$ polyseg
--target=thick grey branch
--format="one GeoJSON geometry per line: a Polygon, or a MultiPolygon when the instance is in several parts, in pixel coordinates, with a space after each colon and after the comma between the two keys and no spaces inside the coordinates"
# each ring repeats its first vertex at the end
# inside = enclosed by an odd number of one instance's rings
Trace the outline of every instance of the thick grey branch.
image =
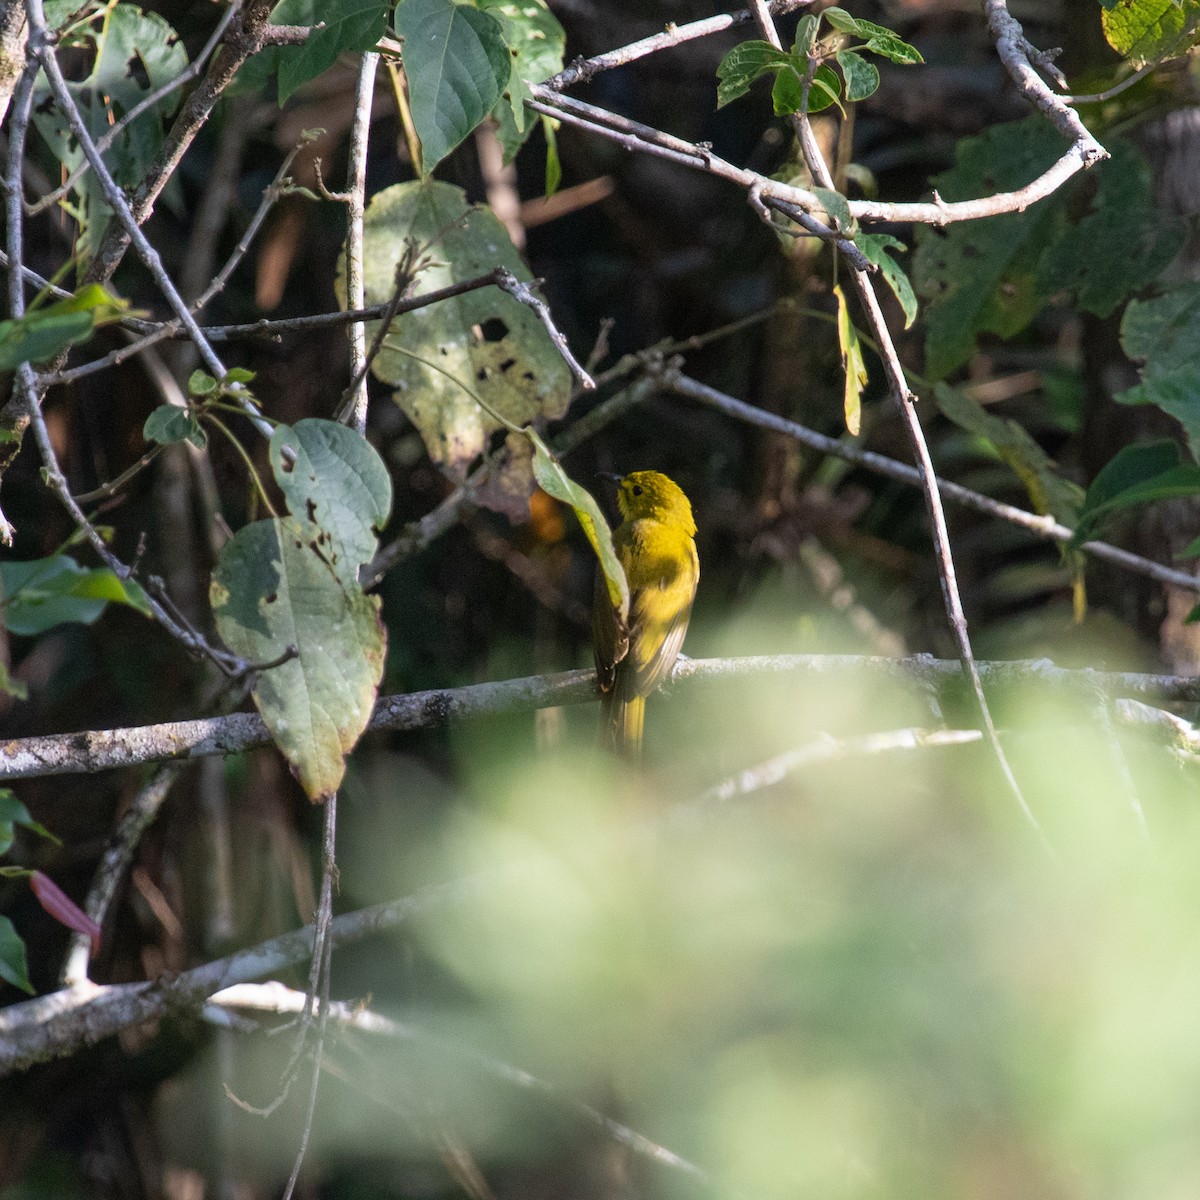
{"type": "MultiPolygon", "coordinates": [[[[258,714],[239,713],[228,716],[104,731],[90,731],[10,740],[0,744],[0,780],[62,774],[87,773],[159,761],[238,753],[270,744],[267,729],[258,714]]],[[[377,703],[367,730],[404,731],[431,727],[465,717],[590,702],[596,698],[594,673],[589,669],[383,697],[377,703]]],[[[923,655],[897,659],[875,656],[831,655],[781,655],[678,661],[671,680],[678,684],[766,674],[787,674],[802,678],[862,679],[874,683],[887,680],[930,687],[952,686],[961,676],[960,664],[923,655]]],[[[986,685],[1100,689],[1107,694],[1132,698],[1200,702],[1200,679],[1135,673],[1111,673],[1062,669],[1047,660],[978,663],[981,677],[986,685]]]]}

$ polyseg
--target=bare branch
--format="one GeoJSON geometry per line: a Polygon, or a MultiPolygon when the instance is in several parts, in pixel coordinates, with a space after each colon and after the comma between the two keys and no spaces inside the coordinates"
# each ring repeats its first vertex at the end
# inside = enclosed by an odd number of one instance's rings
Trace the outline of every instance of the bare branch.
{"type": "MultiPolygon", "coordinates": [[[[873,472],[915,487],[921,487],[921,473],[913,466],[825,435],[786,418],[764,411],[688,377],[676,375],[664,384],[669,389],[705,404],[738,420],[786,434],[822,453],[844,459],[873,472]]],[[[1039,515],[995,499],[938,476],[938,490],[945,499],[1026,529],[1038,537],[1064,544],[1072,540],[1075,532],[1049,515],[1039,515]]],[[[1200,593],[1200,580],[1191,575],[1104,542],[1091,540],[1079,548],[1091,556],[1103,559],[1132,572],[1193,593],[1200,593]]]]}
{"type": "MultiPolygon", "coordinates": [[[[352,127],[349,172],[349,211],[346,262],[347,307],[353,309],[365,307],[365,289],[363,263],[363,248],[367,153],[375,79],[379,58],[377,52],[363,54],[359,70],[354,121],[352,127]]],[[[368,407],[366,338],[364,324],[355,322],[350,328],[351,372],[353,390],[346,419],[360,433],[365,433],[368,407]]]]}
{"type": "MultiPolygon", "coordinates": [[[[268,730],[258,714],[240,714],[104,731],[88,731],[14,739],[0,745],[0,780],[101,771],[159,761],[238,753],[271,744],[268,730]]],[[[596,699],[594,674],[590,669],[382,697],[376,703],[367,731],[410,731],[483,714],[530,711],[550,706],[589,703],[596,699]]],[[[901,658],[843,655],[782,655],[705,660],[679,660],[671,679],[677,683],[769,674],[790,674],[800,678],[864,679],[874,684],[885,679],[931,687],[950,686],[961,674],[961,665],[923,655],[901,658]]],[[[1200,701],[1200,678],[1140,674],[1075,671],[1057,667],[1047,660],[978,663],[981,679],[989,686],[1027,686],[1071,691],[1095,685],[1108,695],[1187,702],[1200,701]]]]}

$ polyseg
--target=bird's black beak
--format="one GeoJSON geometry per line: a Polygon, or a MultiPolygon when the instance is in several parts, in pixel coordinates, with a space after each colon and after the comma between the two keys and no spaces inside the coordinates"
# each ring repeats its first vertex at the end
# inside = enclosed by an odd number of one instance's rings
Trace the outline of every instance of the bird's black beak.
{"type": "Polygon", "coordinates": [[[610,472],[605,472],[597,472],[595,477],[598,478],[608,480],[619,484],[625,476],[610,472]]]}

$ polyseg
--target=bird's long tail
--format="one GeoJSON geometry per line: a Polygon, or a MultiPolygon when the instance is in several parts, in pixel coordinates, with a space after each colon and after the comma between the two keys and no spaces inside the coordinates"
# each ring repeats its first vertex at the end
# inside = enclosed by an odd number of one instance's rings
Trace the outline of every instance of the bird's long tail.
{"type": "Polygon", "coordinates": [[[606,744],[631,762],[640,762],[642,750],[645,706],[645,698],[641,696],[625,698],[609,693],[604,699],[604,724],[606,744]]]}

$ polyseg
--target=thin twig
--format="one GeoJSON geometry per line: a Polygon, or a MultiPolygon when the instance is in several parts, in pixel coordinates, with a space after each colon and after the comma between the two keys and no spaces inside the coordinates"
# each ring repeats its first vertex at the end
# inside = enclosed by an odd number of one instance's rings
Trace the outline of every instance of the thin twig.
{"type": "MultiPolygon", "coordinates": [[[[913,466],[818,432],[791,420],[755,407],[686,376],[677,375],[664,382],[664,388],[700,402],[737,420],[785,434],[821,453],[837,457],[880,475],[914,487],[922,486],[920,472],[913,466]]],[[[1025,529],[1040,538],[1063,544],[1073,541],[1075,531],[1046,514],[1037,514],[997,500],[939,476],[936,484],[943,498],[1025,529]]],[[[1102,541],[1091,540],[1078,547],[1085,553],[1160,582],[1200,594],[1200,580],[1186,573],[1102,541]]]]}
{"type": "Polygon", "coordinates": [[[532,309],[539,319],[570,369],[584,390],[594,390],[597,384],[572,353],[565,337],[557,328],[547,304],[534,294],[530,286],[522,282],[506,268],[498,268],[496,274],[498,287],[518,301],[532,309]]]}

